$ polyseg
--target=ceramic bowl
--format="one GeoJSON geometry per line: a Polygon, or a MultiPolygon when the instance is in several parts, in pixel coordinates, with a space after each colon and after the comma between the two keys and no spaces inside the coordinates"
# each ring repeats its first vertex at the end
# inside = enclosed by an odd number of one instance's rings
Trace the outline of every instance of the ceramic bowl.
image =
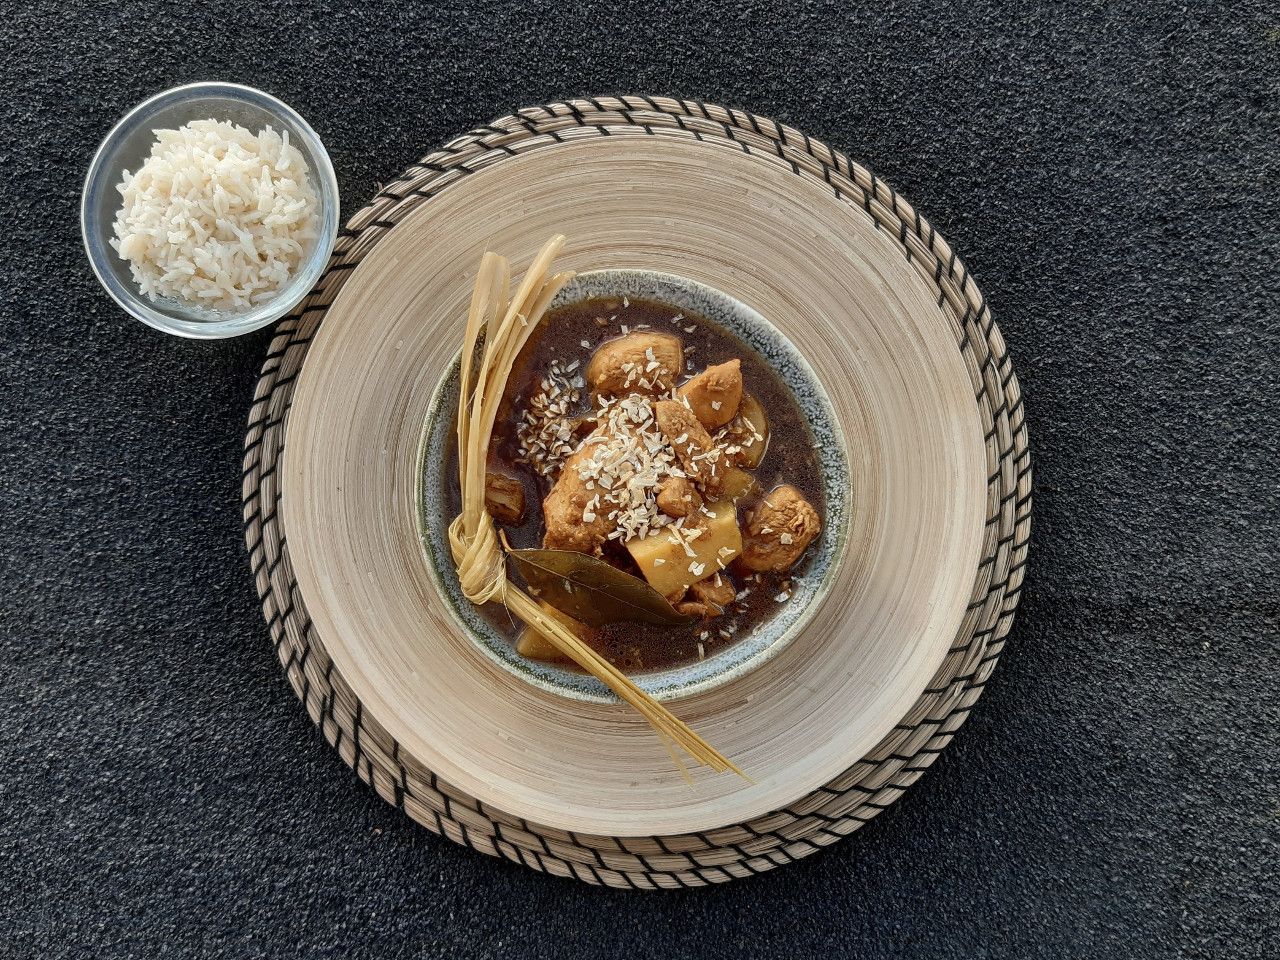
{"type": "MultiPolygon", "coordinates": [[[[845,513],[851,504],[850,471],[844,456],[845,445],[830,399],[810,365],[794,346],[767,318],[727,293],[680,276],[644,270],[602,270],[580,274],[557,295],[552,308],[599,297],[656,299],[686,313],[699,314],[756,350],[790,388],[815,437],[825,489],[824,532],[808,551],[806,572],[796,580],[792,598],[771,617],[705,660],[671,669],[638,673],[631,678],[656,699],[667,700],[703,692],[741,677],[772,658],[802,631],[828,589],[844,549],[845,513]]],[[[519,656],[509,640],[463,596],[450,555],[446,528],[452,519],[442,511],[450,485],[456,486],[456,475],[442,466],[450,462],[458,397],[459,357],[454,358],[431,401],[419,459],[419,527],[430,572],[457,624],[488,659],[536,687],[577,700],[606,703],[618,699],[601,681],[587,674],[519,656]]]]}

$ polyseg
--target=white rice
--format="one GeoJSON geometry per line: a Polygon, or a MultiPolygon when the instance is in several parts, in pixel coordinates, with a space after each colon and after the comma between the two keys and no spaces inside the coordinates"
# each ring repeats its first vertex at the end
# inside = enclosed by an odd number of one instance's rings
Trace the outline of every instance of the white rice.
{"type": "Polygon", "coordinates": [[[125,172],[118,189],[124,199],[114,225],[115,238],[111,242],[121,258],[128,261],[134,281],[150,300],[166,297],[218,310],[240,310],[270,299],[284,287],[310,249],[319,231],[318,202],[309,180],[307,164],[300,151],[269,126],[255,135],[240,125],[210,119],[191,122],[176,130],[157,130],[150,155],[136,173],[125,172]]]}

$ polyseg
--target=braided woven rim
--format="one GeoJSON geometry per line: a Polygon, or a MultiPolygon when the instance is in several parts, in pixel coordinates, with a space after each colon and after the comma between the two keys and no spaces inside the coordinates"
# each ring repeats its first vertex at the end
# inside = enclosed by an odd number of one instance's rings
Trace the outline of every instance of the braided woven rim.
{"type": "Polygon", "coordinates": [[[980,292],[954,251],[915,210],[874,174],[826,145],[788,127],[746,112],[694,101],[630,96],[575,100],[531,107],[459,137],[410,167],[350,220],[338,237],[328,268],[315,289],[278,327],[257,383],[245,444],[242,498],[245,537],[270,634],[287,676],[317,727],[364,782],[428,829],[490,855],[501,856],[541,871],[612,887],[652,889],[703,886],[765,871],[808,855],[851,833],[902,795],[945,748],[978,699],[1002,651],[1022,588],[1030,535],[1031,465],[1021,394],[1006,347],[980,292]],[[590,836],[545,827],[488,806],[444,781],[406,753],[364,709],[334,666],[312,624],[292,570],[280,509],[279,474],[294,385],[317,329],[352,270],[405,215],[472,172],[510,157],[584,137],[645,135],[698,141],[742,152],[821,183],[896,239],[906,259],[933,288],[968,368],[984,433],[988,471],[987,515],[984,542],[966,615],[938,672],[909,712],[870,754],[824,785],[786,807],[744,823],[697,833],[641,838],[590,836]]]}

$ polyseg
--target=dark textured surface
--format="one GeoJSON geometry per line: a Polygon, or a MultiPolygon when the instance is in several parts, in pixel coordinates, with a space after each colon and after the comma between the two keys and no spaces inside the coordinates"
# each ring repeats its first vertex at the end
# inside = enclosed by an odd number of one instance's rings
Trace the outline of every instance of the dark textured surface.
{"type": "Polygon", "coordinates": [[[1280,14],[1267,5],[1100,4],[1039,10],[982,3],[842,6],[662,3],[591,6],[498,5],[430,14],[396,6],[280,4],[267,11],[3,4],[0,16],[3,85],[0,205],[11,228],[0,244],[0,531],[0,956],[667,957],[1274,957],[1280,950],[1280,800],[1277,421],[1280,324],[1276,317],[1280,14]],[[312,727],[277,669],[240,542],[239,481],[242,429],[267,334],[214,345],[171,340],[124,317],[98,288],[80,252],[76,221],[79,180],[96,139],[132,103],[175,82],[208,78],[243,80],[282,96],[310,119],[331,149],[349,214],[406,164],[456,132],[524,104],[589,92],[663,92],[751,107],[845,148],[913,200],[967,259],[1010,343],[1026,396],[1038,478],[1031,578],[1006,655],[976,712],[943,757],[903,800],[845,843],[773,874],[702,892],[629,896],[552,879],[461,849],[418,828],[357,781],[312,727]]]}

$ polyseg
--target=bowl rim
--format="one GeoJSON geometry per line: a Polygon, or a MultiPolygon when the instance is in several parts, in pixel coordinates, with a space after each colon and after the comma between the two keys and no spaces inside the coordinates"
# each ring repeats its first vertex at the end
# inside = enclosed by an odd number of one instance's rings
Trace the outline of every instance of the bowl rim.
{"type": "Polygon", "coordinates": [[[323,141],[302,115],[279,98],[251,86],[223,81],[199,81],[165,89],[136,104],[114,123],[96,147],[85,174],[81,190],[80,225],[82,245],[94,275],[113,301],[132,317],[164,333],[191,339],[223,339],[262,329],[288,314],[315,286],[324,273],[336,241],[340,220],[340,194],[334,167],[323,141]],[[280,296],[242,314],[226,314],[226,319],[195,321],[174,316],[146,301],[143,295],[121,287],[102,262],[91,241],[90,202],[125,131],[172,102],[201,96],[218,97],[250,103],[286,121],[306,142],[315,175],[322,231],[303,269],[294,276],[280,296]],[[327,197],[331,195],[332,218],[327,217],[327,197]]]}
{"type": "MultiPolygon", "coordinates": [[[[725,656],[740,644],[731,644],[707,662],[725,657],[722,669],[688,681],[679,678],[699,665],[690,664],[636,674],[630,678],[660,703],[705,693],[751,673],[778,655],[806,629],[828,597],[847,552],[852,493],[845,432],[836,415],[830,396],[815,370],[793,341],[764,315],[734,295],[709,284],[671,272],[637,268],[606,268],[579,272],[552,302],[552,308],[608,293],[585,291],[577,297],[575,287],[616,278],[621,282],[651,280],[668,287],[683,288],[728,304],[736,314],[776,336],[816,393],[841,466],[842,477],[822,476],[829,502],[833,481],[849,490],[840,504],[827,503],[823,534],[832,537],[830,555],[817,586],[797,615],[777,635],[737,661],[725,656]],[[562,299],[567,291],[573,299],[562,299]]],[[[582,686],[572,686],[554,677],[563,670],[529,661],[513,651],[499,652],[464,619],[446,582],[450,557],[438,555],[431,536],[432,521],[426,511],[426,470],[432,435],[461,353],[458,349],[446,366],[446,372],[433,389],[418,444],[414,482],[414,509],[419,543],[427,570],[457,628],[483,657],[512,675],[544,691],[578,702],[613,704],[621,700],[594,677],[585,677],[582,686]]]]}

